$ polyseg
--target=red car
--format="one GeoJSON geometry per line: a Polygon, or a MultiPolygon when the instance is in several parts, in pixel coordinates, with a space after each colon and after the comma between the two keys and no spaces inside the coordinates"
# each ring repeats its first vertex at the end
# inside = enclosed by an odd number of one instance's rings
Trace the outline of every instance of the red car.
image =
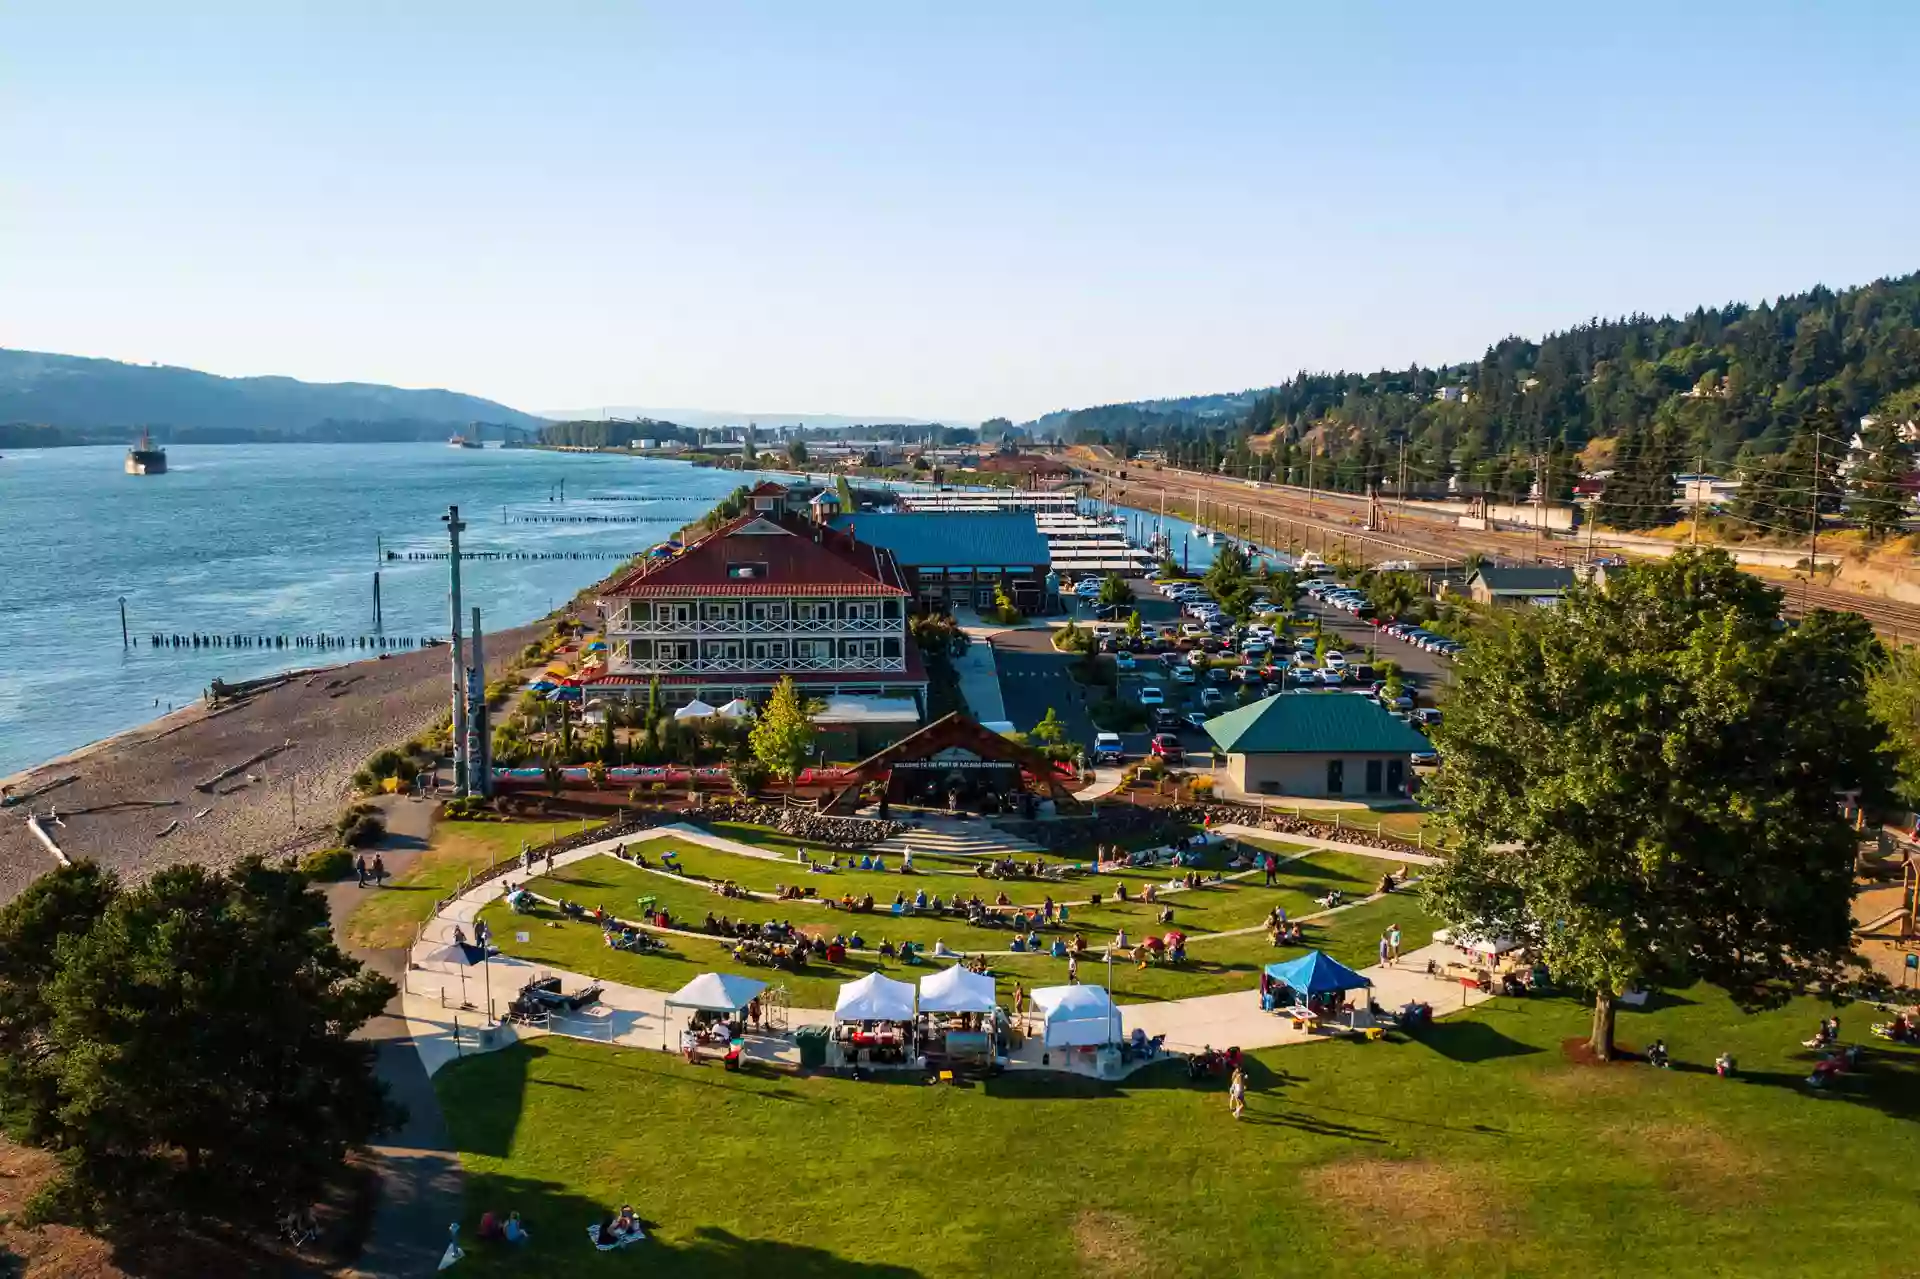
{"type": "Polygon", "coordinates": [[[1170,762],[1181,762],[1184,758],[1184,749],[1178,737],[1169,733],[1160,733],[1153,737],[1150,744],[1150,753],[1170,762]]]}

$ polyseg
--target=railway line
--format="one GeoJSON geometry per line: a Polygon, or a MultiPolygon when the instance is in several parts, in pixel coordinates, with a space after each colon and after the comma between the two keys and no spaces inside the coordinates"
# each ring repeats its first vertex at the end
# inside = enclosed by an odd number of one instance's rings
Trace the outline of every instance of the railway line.
{"type": "MultiPolygon", "coordinates": [[[[1573,564],[1587,561],[1595,552],[1576,538],[1547,531],[1461,530],[1450,516],[1423,513],[1399,503],[1386,502],[1387,528],[1372,531],[1365,526],[1370,501],[1364,497],[1164,469],[1145,470],[1112,462],[1074,461],[1072,465],[1096,481],[1096,495],[1145,510],[1170,509],[1223,529],[1249,528],[1255,541],[1284,547],[1288,542],[1324,553],[1328,547],[1342,543],[1353,556],[1372,562],[1407,558],[1458,564],[1475,554],[1525,563],[1573,564]]],[[[1920,643],[1920,605],[1823,587],[1802,580],[1784,584],[1783,610],[1791,617],[1816,609],[1859,613],[1884,637],[1898,643],[1920,643]]],[[[1608,547],[1605,553],[1633,555],[1631,548],[1608,547]]]]}

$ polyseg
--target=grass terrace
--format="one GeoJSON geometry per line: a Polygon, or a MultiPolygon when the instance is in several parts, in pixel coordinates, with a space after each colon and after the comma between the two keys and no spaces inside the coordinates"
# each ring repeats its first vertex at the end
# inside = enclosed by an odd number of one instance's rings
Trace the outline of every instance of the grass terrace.
{"type": "MultiPolygon", "coordinates": [[[[1834,1096],[1805,1090],[1811,1055],[1798,1045],[1830,1007],[1807,999],[1751,1017],[1704,988],[1664,997],[1620,1019],[1623,1043],[1669,1042],[1677,1068],[1574,1065],[1562,1045],[1585,1034],[1589,1010],[1573,999],[1499,1000],[1438,1024],[1419,1040],[1331,1041],[1252,1054],[1247,1118],[1232,1120],[1220,1081],[1193,1085],[1175,1063],[1112,1085],[1028,1075],[957,1088],[689,1067],[673,1055],[550,1038],[450,1064],[434,1081],[466,1174],[463,1272],[478,1276],[777,1276],[819,1279],[1004,1279],[1009,1274],[1175,1279],[1315,1275],[1420,1277],[1559,1276],[1909,1274],[1919,1172],[1911,1154],[1920,1101],[1920,1055],[1871,1040],[1867,1070],[1834,1096]],[[633,1203],[653,1238],[618,1253],[595,1253],[585,1228],[621,1203],[633,1203]],[[533,1238],[524,1248],[474,1243],[471,1227],[487,1211],[520,1211],[533,1238]],[[1739,1077],[1719,1080],[1703,1065],[1724,1049],[1739,1059],[1739,1077]]],[[[1842,1013],[1853,1040],[1873,1014],[1858,1006],[1842,1013]]]]}
{"type": "MultiPolygon", "coordinates": [[[[1302,947],[1272,948],[1259,928],[1276,905],[1298,918],[1319,911],[1315,899],[1336,886],[1355,899],[1372,892],[1387,861],[1261,840],[1292,860],[1282,865],[1277,885],[1268,889],[1260,875],[1163,896],[1158,906],[1112,900],[1115,885],[1124,877],[1134,898],[1147,882],[1165,882],[1166,876],[1088,877],[1055,885],[987,880],[968,875],[850,872],[806,876],[797,862],[778,863],[710,848],[667,836],[628,845],[655,863],[671,849],[690,873],[687,877],[656,873],[608,855],[583,859],[527,882],[537,896],[574,901],[632,921],[642,896],[652,896],[679,928],[700,931],[708,913],[752,922],[785,921],[819,937],[859,934],[869,948],[912,940],[930,953],[939,940],[955,951],[987,954],[1002,986],[1059,984],[1065,980],[1066,962],[1043,954],[1012,954],[1010,928],[974,928],[961,917],[887,913],[894,892],[978,895],[991,904],[1004,889],[1015,905],[1038,907],[1047,893],[1072,906],[1069,922],[1041,932],[1046,940],[1082,933],[1090,948],[1082,979],[1093,980],[1098,953],[1122,927],[1132,939],[1166,930],[1155,921],[1161,906],[1173,906],[1176,926],[1190,936],[1187,965],[1115,966],[1116,996],[1123,1001],[1156,1000],[1253,989],[1260,965],[1299,954],[1302,947]],[[698,876],[766,891],[801,880],[833,895],[874,893],[873,914],[832,909],[820,902],[723,898],[698,876]],[[1099,907],[1084,906],[1090,890],[1104,895],[1099,907]]],[[[502,950],[516,958],[634,985],[673,990],[703,971],[741,972],[785,984],[801,1006],[831,1007],[838,985],[878,968],[907,978],[931,969],[855,954],[839,967],[816,962],[798,975],[740,964],[732,959],[730,940],[669,935],[667,954],[635,955],[606,948],[598,925],[569,920],[550,907],[522,916],[495,902],[483,912],[502,950]]],[[[1409,894],[1350,907],[1307,926],[1307,943],[1358,967],[1373,963],[1379,934],[1393,921],[1401,924],[1407,950],[1426,943],[1434,926],[1409,894]]]]}

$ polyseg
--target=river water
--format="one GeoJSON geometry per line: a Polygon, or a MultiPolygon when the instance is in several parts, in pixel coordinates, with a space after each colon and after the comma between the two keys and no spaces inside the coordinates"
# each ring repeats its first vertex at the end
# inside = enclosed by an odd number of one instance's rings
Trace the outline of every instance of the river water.
{"type": "Polygon", "coordinates": [[[8,451],[0,467],[0,777],[138,724],[199,696],[214,677],[234,680],[367,655],[358,650],[152,648],[150,633],[372,634],[372,574],[380,569],[385,635],[445,636],[448,625],[446,561],[379,560],[379,551],[445,551],[443,514],[457,503],[467,524],[463,550],[584,553],[595,559],[463,562],[463,603],[481,608],[488,631],[528,622],[611,571],[618,560],[664,539],[742,482],[741,474],[631,457],[395,444],[174,446],[165,476],[128,477],[117,447],[8,451]],[[648,523],[539,523],[524,516],[647,517],[648,523]],[[122,648],[118,602],[124,596],[133,645],[122,648]]]}

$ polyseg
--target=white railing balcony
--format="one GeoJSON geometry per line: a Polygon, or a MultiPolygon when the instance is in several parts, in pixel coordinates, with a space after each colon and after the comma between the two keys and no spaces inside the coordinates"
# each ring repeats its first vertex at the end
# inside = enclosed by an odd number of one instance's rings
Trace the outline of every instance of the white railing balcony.
{"type": "Polygon", "coordinates": [[[900,618],[845,618],[797,620],[700,619],[684,620],[658,618],[645,620],[616,616],[608,622],[608,631],[616,637],[635,638],[693,636],[717,638],[740,636],[775,636],[904,634],[904,620],[900,618]]]}
{"type": "Polygon", "coordinates": [[[853,658],[798,658],[776,659],[742,657],[738,658],[666,658],[617,660],[609,672],[613,674],[644,676],[686,674],[716,675],[735,674],[764,674],[770,676],[799,672],[821,672],[838,674],[853,678],[876,674],[900,673],[906,670],[905,657],[853,658]]]}

